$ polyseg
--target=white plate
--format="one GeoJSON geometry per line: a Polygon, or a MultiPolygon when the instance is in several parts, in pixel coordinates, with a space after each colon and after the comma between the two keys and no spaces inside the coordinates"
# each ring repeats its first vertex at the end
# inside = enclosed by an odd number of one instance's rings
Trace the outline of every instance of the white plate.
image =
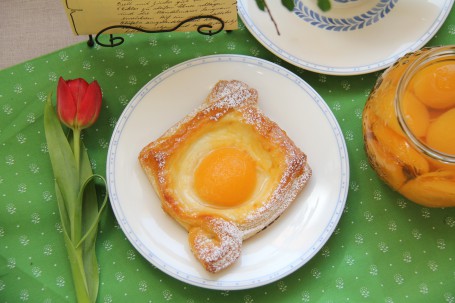
{"type": "Polygon", "coordinates": [[[421,48],[432,38],[447,17],[455,0],[358,0],[358,4],[344,4],[350,7],[334,6],[327,12],[320,11],[315,4],[317,0],[295,0],[295,8],[293,13],[289,11],[281,5],[281,1],[267,1],[268,5],[280,31],[279,36],[267,12],[259,11],[255,0],[238,0],[238,7],[239,14],[248,29],[258,41],[273,53],[288,62],[302,68],[324,74],[341,75],[351,75],[367,73],[386,68],[406,53],[421,48]]]}
{"type": "Polygon", "coordinates": [[[343,211],[348,191],[349,169],[348,157],[344,139],[337,121],[328,107],[318,94],[296,75],[279,66],[261,59],[237,55],[216,55],[191,60],[172,67],[153,79],[138,92],[122,113],[113,133],[108,152],[107,174],[110,199],[117,220],[129,240],[146,259],[162,271],[184,282],[206,288],[229,290],[250,288],[270,283],[295,271],[313,257],[330,237],[343,211]],[[260,106],[269,117],[280,125],[306,154],[313,171],[313,176],[300,196],[281,217],[264,231],[245,241],[240,259],[231,267],[217,274],[207,273],[190,252],[187,240],[187,232],[162,211],[160,203],[137,160],[140,150],[200,104],[217,81],[235,79],[244,81],[258,90],[260,106]]]}

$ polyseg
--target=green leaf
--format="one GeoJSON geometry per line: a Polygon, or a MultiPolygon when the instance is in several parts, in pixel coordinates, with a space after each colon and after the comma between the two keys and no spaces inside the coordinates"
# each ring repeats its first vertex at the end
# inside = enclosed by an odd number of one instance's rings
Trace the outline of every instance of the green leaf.
{"type": "MultiPolygon", "coordinates": [[[[85,241],[92,242],[91,238],[95,238],[97,234],[97,225],[99,222],[103,211],[107,204],[108,199],[108,195],[106,194],[101,205],[99,209],[97,208],[92,210],[90,216],[91,216],[90,220],[86,217],[84,217],[85,232],[83,236],[77,246],[81,245],[85,241]]],[[[89,186],[93,185],[92,183],[95,178],[101,179],[106,188],[106,180],[100,175],[93,174],[90,178],[86,180],[81,191],[84,191],[84,197],[86,193],[85,191],[89,186]]],[[[98,207],[96,201],[95,201],[94,205],[98,207]]],[[[83,202],[86,203],[87,201],[83,202]]]]}
{"type": "Polygon", "coordinates": [[[98,199],[94,182],[89,182],[93,177],[93,173],[89,157],[86,149],[83,143],[81,141],[81,149],[80,153],[81,157],[80,168],[80,182],[81,186],[80,193],[83,193],[82,202],[83,207],[82,210],[82,216],[84,219],[82,223],[82,233],[86,233],[91,227],[98,214],[98,199]]]}
{"type": "Polygon", "coordinates": [[[83,246],[84,265],[90,297],[92,302],[96,302],[99,285],[99,278],[98,265],[95,248],[97,233],[98,219],[98,202],[95,185],[87,180],[91,180],[93,174],[92,169],[87,151],[82,142],[81,144],[80,181],[82,185],[81,190],[83,200],[82,203],[82,237],[81,241],[84,241],[83,246]]]}
{"type": "Polygon", "coordinates": [[[331,9],[331,5],[330,0],[318,0],[317,4],[319,8],[323,11],[327,11],[331,9]]]}
{"type": "Polygon", "coordinates": [[[67,218],[72,222],[73,222],[75,210],[77,206],[77,197],[79,190],[79,177],[73,153],[66,136],[63,131],[61,124],[52,105],[51,96],[50,94],[44,108],[44,126],[46,139],[50,158],[55,179],[61,194],[61,199],[60,203],[63,203],[65,207],[61,209],[67,211],[67,218]]]}
{"type": "Polygon", "coordinates": [[[94,180],[97,178],[101,179],[105,188],[107,187],[105,179],[101,176],[93,174],[87,150],[81,141],[80,162],[80,184],[82,184],[79,195],[79,199],[82,206],[82,236],[75,248],[82,247],[85,273],[90,297],[93,303],[95,302],[97,297],[99,285],[99,278],[98,265],[95,248],[96,240],[98,232],[98,225],[101,215],[107,204],[108,197],[107,190],[104,200],[99,207],[98,202],[98,197],[96,191],[94,180]]]}
{"type": "Polygon", "coordinates": [[[263,0],[255,0],[258,7],[261,11],[264,11],[265,9],[265,1],[263,0]]]}
{"type": "Polygon", "coordinates": [[[81,245],[83,249],[84,262],[84,266],[87,279],[90,296],[95,303],[97,297],[99,282],[98,264],[96,256],[95,247],[98,230],[98,224],[102,214],[107,204],[108,197],[107,193],[99,209],[98,208],[97,197],[93,180],[96,178],[101,178],[106,185],[106,180],[101,176],[97,175],[93,175],[87,179],[81,189],[81,196],[83,196],[84,202],[84,208],[83,225],[84,233],[80,241],[77,246],[81,245]]]}
{"type": "Polygon", "coordinates": [[[82,248],[76,248],[70,238],[64,233],[64,238],[70,263],[72,271],[73,283],[75,290],[78,303],[93,303],[97,301],[92,299],[90,295],[87,284],[86,276],[82,254],[82,248]]]}
{"type": "Polygon", "coordinates": [[[70,233],[69,232],[71,228],[70,222],[63,197],[59,186],[57,182],[55,182],[55,186],[56,198],[60,216],[63,232],[64,232],[66,236],[70,237],[70,233]]]}
{"type": "Polygon", "coordinates": [[[107,195],[99,208],[98,203],[98,197],[96,191],[94,180],[98,178],[102,179],[106,187],[106,182],[103,177],[93,174],[87,150],[81,141],[80,146],[80,182],[81,186],[79,196],[79,202],[82,206],[81,222],[82,226],[82,236],[75,248],[82,249],[83,263],[87,288],[91,302],[96,302],[99,288],[99,276],[98,263],[96,253],[96,240],[98,232],[98,225],[102,213],[107,203],[107,195]]]}
{"type": "Polygon", "coordinates": [[[293,11],[294,7],[294,1],[292,0],[281,0],[282,5],[286,7],[289,11],[293,11]]]}

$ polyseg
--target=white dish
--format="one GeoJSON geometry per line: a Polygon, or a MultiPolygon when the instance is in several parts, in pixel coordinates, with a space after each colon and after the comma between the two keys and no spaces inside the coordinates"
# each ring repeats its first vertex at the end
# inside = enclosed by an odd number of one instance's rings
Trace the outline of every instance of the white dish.
{"type": "Polygon", "coordinates": [[[246,27],[259,42],[273,53],[284,60],[301,68],[324,74],[345,75],[363,74],[383,69],[389,66],[406,53],[413,51],[422,47],[433,37],[444,21],[451,10],[454,0],[355,0],[348,4],[335,6],[327,12],[320,11],[315,4],[317,0],[295,0],[295,10],[291,12],[281,5],[281,1],[267,1],[268,5],[280,32],[280,36],[268,14],[257,7],[255,0],[238,0],[238,12],[246,27]]]}
{"type": "Polygon", "coordinates": [[[317,93],[296,75],[277,65],[261,59],[237,55],[216,55],[191,60],[172,67],[156,77],[141,89],[129,103],[120,117],[113,133],[108,152],[107,174],[110,199],[117,220],[129,240],[146,259],[162,271],[184,282],[206,288],[228,290],[250,288],[270,283],[295,271],[312,258],[321,248],[331,235],[343,211],[348,191],[349,175],[349,164],[345,142],[337,121],[326,104],[317,93]],[[313,171],[312,178],[298,198],[280,218],[265,230],[244,242],[241,258],[231,267],[217,274],[210,274],[198,263],[188,247],[187,232],[162,211],[160,202],[137,161],[140,150],[200,104],[217,81],[222,79],[235,79],[244,81],[258,90],[260,106],[269,117],[280,125],[306,154],[313,171]]]}

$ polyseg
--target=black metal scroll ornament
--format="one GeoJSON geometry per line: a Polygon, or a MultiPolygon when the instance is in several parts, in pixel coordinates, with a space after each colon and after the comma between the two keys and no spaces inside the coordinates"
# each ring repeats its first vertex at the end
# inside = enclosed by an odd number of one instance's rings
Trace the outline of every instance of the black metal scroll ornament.
{"type": "Polygon", "coordinates": [[[206,35],[214,35],[220,32],[224,29],[224,21],[220,18],[215,16],[207,15],[192,17],[181,22],[177,25],[171,29],[157,30],[148,30],[138,27],[127,25],[115,25],[107,27],[102,30],[96,35],[94,40],[92,35],[89,35],[89,40],[87,44],[92,47],[95,42],[100,45],[106,47],[114,47],[120,45],[124,42],[124,38],[119,36],[115,37],[110,33],[109,44],[104,43],[100,41],[100,36],[104,33],[112,29],[120,28],[125,29],[138,31],[146,33],[158,33],[171,32],[176,30],[185,24],[194,21],[201,19],[208,19],[217,21],[220,27],[214,30],[214,26],[210,24],[202,24],[197,27],[197,31],[201,34],[206,35]]]}

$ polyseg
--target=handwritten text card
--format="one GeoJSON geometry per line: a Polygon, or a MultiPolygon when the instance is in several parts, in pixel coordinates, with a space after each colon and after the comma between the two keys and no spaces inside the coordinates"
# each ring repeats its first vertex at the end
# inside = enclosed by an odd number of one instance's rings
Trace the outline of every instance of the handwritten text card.
{"type": "MultiPolygon", "coordinates": [[[[237,4],[235,0],[62,0],[68,16],[71,25],[75,34],[80,35],[96,34],[107,27],[120,25],[126,27],[116,27],[105,33],[121,33],[135,31],[127,28],[129,26],[151,31],[166,30],[173,29],[180,23],[185,20],[201,16],[214,16],[223,20],[224,24],[224,30],[232,30],[237,28],[237,4]]],[[[202,24],[209,24],[213,26],[215,30],[220,28],[220,23],[214,20],[204,18],[185,23],[176,30],[181,31],[194,31],[202,24]]]]}

